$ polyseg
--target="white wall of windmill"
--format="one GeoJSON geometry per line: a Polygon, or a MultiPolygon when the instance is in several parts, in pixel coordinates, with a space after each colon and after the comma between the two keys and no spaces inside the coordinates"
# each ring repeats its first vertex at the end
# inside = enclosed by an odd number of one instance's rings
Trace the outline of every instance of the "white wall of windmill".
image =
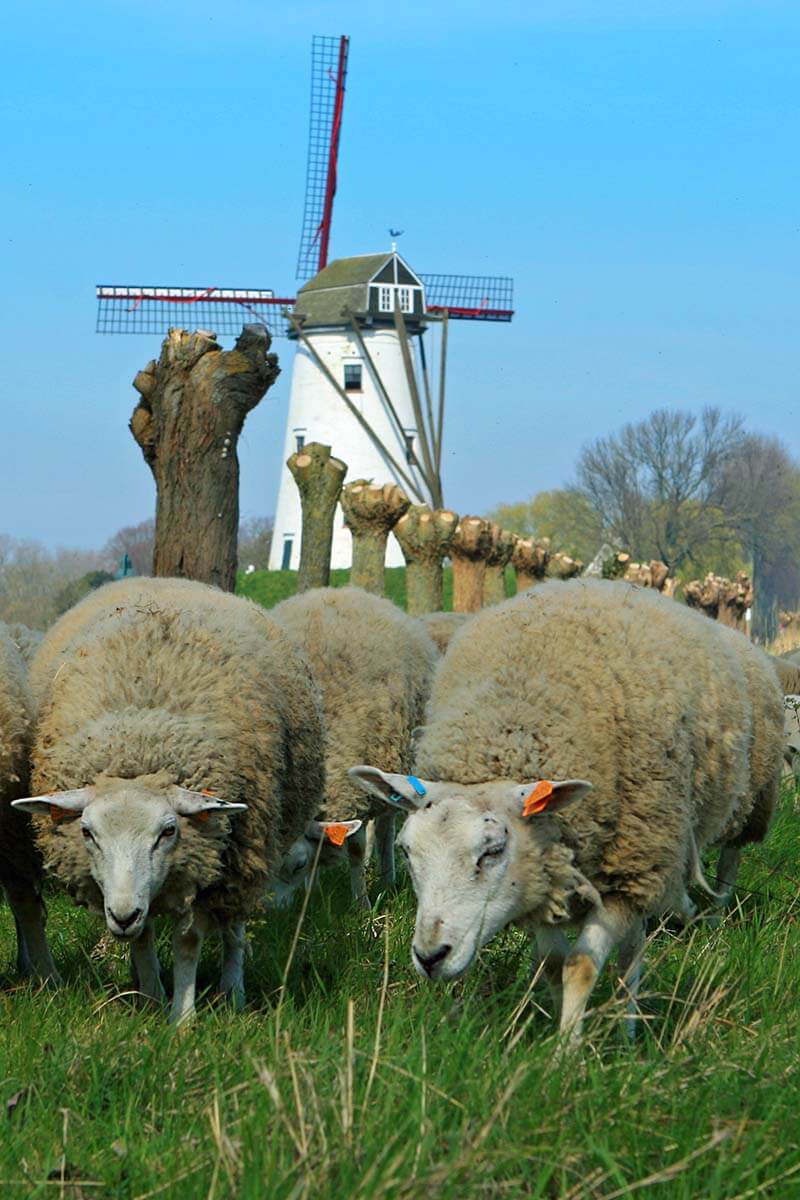
{"type": "MultiPolygon", "coordinates": [[[[291,385],[282,463],[298,448],[298,437],[303,443],[316,442],[332,446],[332,453],[348,465],[346,482],[365,477],[380,485],[391,481],[408,490],[353,416],[302,343],[297,343],[291,385]]],[[[407,464],[407,441],[399,435],[355,338],[347,329],[315,332],[309,331],[309,339],[337,381],[344,387],[346,367],[361,367],[361,390],[348,390],[349,397],[402,468],[414,477],[425,496],[418,474],[407,464]]],[[[416,440],[416,425],[398,336],[394,328],[363,329],[363,338],[405,431],[416,440]]],[[[302,522],[300,496],[293,478],[284,464],[281,472],[269,569],[297,569],[299,565],[302,522]]],[[[331,566],[336,569],[350,567],[352,556],[352,539],[338,507],[334,527],[331,566]]],[[[386,559],[387,566],[402,566],[405,562],[397,540],[390,534],[386,559]]]]}

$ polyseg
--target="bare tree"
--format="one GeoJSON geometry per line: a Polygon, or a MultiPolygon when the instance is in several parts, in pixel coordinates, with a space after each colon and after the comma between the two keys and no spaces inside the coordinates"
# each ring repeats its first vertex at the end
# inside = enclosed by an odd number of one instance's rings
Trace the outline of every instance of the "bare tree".
{"type": "Polygon", "coordinates": [[[252,565],[256,570],[267,570],[268,566],[274,526],[274,521],[272,517],[251,517],[240,522],[238,540],[238,564],[240,570],[252,565]]]}
{"type": "Polygon", "coordinates": [[[20,622],[31,628],[43,630],[59,616],[64,599],[64,589],[72,582],[103,567],[103,556],[93,551],[62,549],[52,552],[37,542],[17,540],[6,535],[0,535],[0,619],[7,622],[20,622]]]}
{"type": "Polygon", "coordinates": [[[725,471],[743,441],[741,418],[723,415],[718,408],[706,408],[699,419],[693,414],[662,408],[641,423],[627,425],[617,434],[596,440],[584,449],[578,462],[578,486],[597,512],[610,539],[627,548],[636,559],[661,559],[673,572],[687,562],[695,562],[705,542],[731,527],[722,508],[725,471]]]}
{"type": "Polygon", "coordinates": [[[135,525],[125,526],[109,539],[104,548],[103,554],[108,559],[108,568],[114,570],[118,568],[122,559],[127,554],[137,575],[148,576],[152,574],[155,536],[155,518],[148,518],[135,525]]]}

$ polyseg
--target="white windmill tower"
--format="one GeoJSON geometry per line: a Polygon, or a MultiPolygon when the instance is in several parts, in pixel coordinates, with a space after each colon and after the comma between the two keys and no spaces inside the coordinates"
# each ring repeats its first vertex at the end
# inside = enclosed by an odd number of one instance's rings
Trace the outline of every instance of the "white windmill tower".
{"type": "MultiPolygon", "coordinates": [[[[397,482],[413,500],[442,505],[440,474],[448,319],[509,322],[513,315],[513,281],[506,277],[416,274],[395,250],[327,262],[346,80],[349,38],[313,37],[311,111],[305,207],[297,276],[305,281],[295,299],[263,289],[98,285],[97,332],[164,334],[174,326],[212,329],[219,335],[240,333],[242,323],[262,323],[273,336],[289,335],[296,343],[283,459],[311,440],[329,445],[348,466],[348,477],[397,482]],[[432,321],[441,326],[442,340],[435,414],[422,336],[432,321]]],[[[286,467],[281,472],[270,568],[297,568],[300,551],[300,501],[294,481],[286,467]]],[[[333,532],[332,567],[347,567],[351,560],[351,538],[340,517],[333,532]]],[[[391,538],[386,559],[390,566],[403,563],[398,544],[391,538]]]]}

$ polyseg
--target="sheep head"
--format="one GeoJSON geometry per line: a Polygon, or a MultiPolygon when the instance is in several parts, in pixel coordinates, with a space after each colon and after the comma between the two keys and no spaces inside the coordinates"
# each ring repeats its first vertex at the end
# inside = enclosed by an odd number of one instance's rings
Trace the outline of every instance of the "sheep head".
{"type": "Polygon", "coordinates": [[[273,905],[280,907],[287,905],[298,887],[307,881],[315,866],[331,866],[341,862],[346,853],[346,841],[361,829],[363,821],[356,819],[341,821],[321,821],[313,820],[307,823],[304,833],[292,845],[282,859],[280,866],[268,890],[273,905]]]}
{"type": "Polygon", "coordinates": [[[385,773],[371,766],[356,766],[348,774],[370,794],[410,813],[396,842],[405,855],[418,904],[411,962],[422,978],[448,980],[461,976],[469,967],[479,951],[503,926],[536,910],[546,901],[550,885],[546,853],[559,836],[551,815],[580,799],[592,786],[582,780],[519,783],[499,780],[474,784],[421,781],[413,777],[385,773]]]}
{"type": "Polygon", "coordinates": [[[102,894],[107,927],[118,939],[131,940],[142,934],[152,904],[166,881],[181,834],[181,819],[203,823],[215,813],[235,814],[246,810],[246,804],[232,804],[206,793],[190,791],[181,787],[153,788],[144,780],[103,780],[101,785],[13,801],[13,806],[38,815],[48,815],[54,823],[78,822],[88,861],[88,870],[102,894]]]}

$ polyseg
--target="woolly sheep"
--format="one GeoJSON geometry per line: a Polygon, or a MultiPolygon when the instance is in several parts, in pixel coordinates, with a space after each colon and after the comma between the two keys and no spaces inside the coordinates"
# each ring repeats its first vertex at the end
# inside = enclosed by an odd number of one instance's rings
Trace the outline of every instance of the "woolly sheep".
{"type": "Polygon", "coordinates": [[[17,936],[17,965],[20,973],[56,982],[58,978],[45,935],[45,911],[41,895],[41,859],[35,850],[30,819],[26,814],[14,812],[11,802],[24,794],[27,787],[31,729],[30,703],[24,662],[7,627],[0,623],[0,885],[5,891],[15,920],[17,936]]]}
{"type": "Polygon", "coordinates": [[[20,622],[11,622],[7,627],[9,633],[25,664],[30,663],[44,636],[41,631],[32,629],[20,622]]]}
{"type": "Polygon", "coordinates": [[[273,887],[276,900],[281,903],[308,874],[318,854],[321,866],[340,860],[346,851],[350,859],[353,896],[365,902],[365,822],[376,814],[376,842],[381,880],[385,887],[394,882],[394,814],[366,799],[362,790],[348,779],[347,768],[356,760],[388,761],[397,772],[411,769],[413,731],[422,721],[437,653],[434,644],[420,624],[389,601],[353,587],[310,590],[280,603],[270,611],[304,654],[320,687],[327,731],[325,798],[313,822],[285,859],[273,887]],[[338,826],[338,848],[327,838],[318,846],[328,824],[338,826]]]}
{"type": "MultiPolygon", "coordinates": [[[[591,988],[613,948],[634,1006],[644,942],[644,917],[686,904],[686,875],[697,870],[697,850],[744,829],[753,806],[749,752],[754,721],[744,670],[716,623],[655,593],[623,582],[578,580],[544,584],[475,617],[440,662],[414,765],[420,780],[362,765],[350,772],[371,794],[411,813],[397,842],[407,854],[419,904],[411,960],[423,978],[454,979],[466,971],[483,945],[510,921],[524,924],[535,936],[548,980],[561,1004],[561,1030],[577,1038],[591,988]],[[577,925],[577,942],[571,948],[560,927],[577,925]]],[[[776,776],[781,768],[779,751],[771,765],[776,776]]]]}
{"type": "MultiPolygon", "coordinates": [[[[283,632],[258,605],[203,585],[186,581],[134,579],[108,589],[106,608],[94,605],[81,626],[75,611],[62,618],[74,632],[54,660],[34,663],[45,682],[33,755],[32,797],[17,804],[36,813],[37,838],[47,865],[77,901],[104,915],[111,934],[129,942],[141,991],[158,1000],[162,993],[151,918],[163,912],[173,917],[175,959],[172,1022],[184,1021],[193,1013],[197,962],[204,937],[215,927],[222,932],[224,957],[220,989],[240,1005],[243,999],[244,921],[259,902],[269,875],[320,803],[323,785],[323,732],[319,696],[308,669],[283,632]]],[[[48,655],[60,636],[57,626],[39,653],[48,655]]]]}
{"type": "Polygon", "coordinates": [[[782,657],[772,657],[770,660],[777,674],[785,695],[792,695],[800,692],[800,665],[784,656],[782,657]]]}
{"type": "Polygon", "coordinates": [[[446,652],[452,638],[461,628],[472,615],[468,613],[446,612],[432,612],[416,618],[421,621],[441,654],[446,652]]]}

